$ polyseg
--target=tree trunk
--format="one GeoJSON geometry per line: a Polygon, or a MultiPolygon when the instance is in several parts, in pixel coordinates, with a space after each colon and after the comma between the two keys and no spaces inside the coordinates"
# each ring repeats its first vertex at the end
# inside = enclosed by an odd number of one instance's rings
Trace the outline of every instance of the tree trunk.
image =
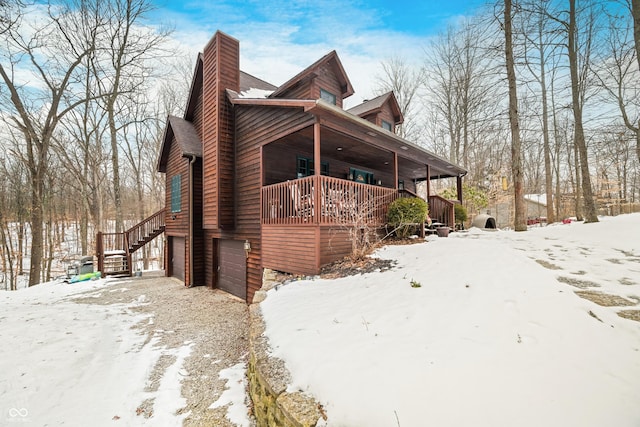
{"type": "Polygon", "coordinates": [[[539,34],[540,74],[540,80],[542,103],[543,146],[544,152],[545,181],[546,203],[546,208],[547,224],[555,223],[554,210],[552,171],[550,148],[549,123],[545,66],[546,68],[546,61],[543,42],[543,21],[539,21],[539,34]]]}
{"type": "MultiPolygon", "coordinates": [[[[636,59],[638,63],[638,68],[640,71],[640,0],[632,0],[632,14],[634,25],[634,38],[636,54],[636,59]]],[[[638,160],[640,161],[640,118],[638,121],[638,130],[636,133],[636,152],[638,160]]]]}
{"type": "Polygon", "coordinates": [[[511,133],[511,141],[512,173],[514,185],[515,210],[514,227],[515,231],[527,231],[527,226],[525,216],[525,212],[523,184],[522,153],[519,129],[518,106],[515,70],[512,45],[511,0],[505,0],[504,22],[505,34],[505,53],[507,73],[507,77],[509,89],[509,117],[511,133]]]}
{"type": "Polygon", "coordinates": [[[115,122],[115,113],[114,109],[115,105],[115,98],[117,95],[117,83],[114,87],[114,93],[108,105],[108,115],[110,135],[111,147],[112,152],[111,156],[112,164],[114,200],[115,208],[115,232],[120,232],[124,231],[121,192],[119,170],[119,159],[117,137],[117,130],[115,122]]]}
{"type": "Polygon", "coordinates": [[[582,191],[580,183],[581,180],[580,163],[577,146],[576,147],[575,140],[572,145],[574,156],[575,184],[574,182],[575,196],[575,216],[578,221],[584,221],[582,210],[582,191]]]}
{"type": "Polygon", "coordinates": [[[33,183],[34,189],[32,189],[31,202],[31,223],[30,221],[32,243],[31,245],[29,277],[28,286],[33,286],[39,283],[41,273],[43,253],[43,229],[42,190],[42,182],[37,179],[33,183]]]}
{"type": "Polygon", "coordinates": [[[580,168],[582,189],[585,213],[585,223],[598,222],[596,207],[591,183],[588,159],[588,153],[584,133],[582,111],[582,104],[580,94],[580,83],[578,73],[578,50],[576,37],[577,33],[576,14],[576,0],[570,0],[570,19],[568,31],[568,53],[571,81],[572,107],[575,127],[574,134],[574,143],[578,151],[580,168]]]}

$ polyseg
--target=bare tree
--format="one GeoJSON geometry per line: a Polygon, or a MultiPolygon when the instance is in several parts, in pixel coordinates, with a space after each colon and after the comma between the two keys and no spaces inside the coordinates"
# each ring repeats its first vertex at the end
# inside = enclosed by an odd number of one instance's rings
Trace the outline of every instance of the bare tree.
{"type": "Polygon", "coordinates": [[[425,66],[425,78],[427,85],[426,101],[444,120],[444,131],[449,140],[450,148],[447,156],[451,161],[461,164],[467,168],[471,167],[472,150],[477,146],[481,147],[492,139],[488,130],[494,127],[498,112],[501,107],[498,94],[501,89],[499,82],[499,73],[496,68],[495,52],[492,47],[496,42],[489,24],[478,19],[477,21],[465,21],[460,28],[449,27],[445,34],[440,35],[430,47],[425,66]],[[488,136],[488,140],[482,140],[488,136]]]}
{"type": "Polygon", "coordinates": [[[635,45],[636,55],[636,59],[638,63],[638,67],[640,70],[640,0],[631,0],[631,12],[634,24],[634,32],[633,30],[635,45]]]}
{"type": "MultiPolygon", "coordinates": [[[[553,187],[553,171],[551,143],[551,134],[549,112],[549,100],[547,76],[547,68],[550,60],[553,70],[558,65],[554,63],[555,50],[558,45],[556,28],[550,27],[548,17],[551,13],[549,2],[541,2],[533,0],[530,4],[525,4],[522,11],[526,13],[522,20],[523,24],[521,31],[528,45],[532,46],[532,50],[526,45],[523,51],[525,58],[525,64],[539,86],[539,94],[542,110],[542,129],[545,181],[545,190],[547,202],[546,214],[548,223],[555,222],[553,187]]],[[[552,72],[551,78],[555,77],[552,72]]]]}
{"type": "Polygon", "coordinates": [[[420,116],[415,102],[418,96],[420,88],[424,85],[424,70],[420,67],[412,67],[403,59],[397,56],[394,56],[381,63],[383,74],[376,76],[376,81],[377,87],[374,92],[379,95],[392,91],[395,95],[399,105],[402,114],[405,120],[396,130],[399,136],[406,139],[415,141],[419,140],[418,129],[420,126],[419,120],[420,116]]]}
{"type": "Polygon", "coordinates": [[[0,76],[8,89],[8,96],[3,96],[1,100],[4,109],[9,112],[9,124],[19,131],[24,139],[24,146],[20,147],[19,158],[25,165],[30,177],[30,219],[32,238],[29,286],[37,284],[41,274],[43,254],[43,207],[46,196],[46,177],[48,172],[51,143],[61,119],[84,101],[83,95],[74,91],[78,72],[86,58],[94,54],[97,29],[87,2],[83,1],[79,4],[70,3],[64,7],[48,7],[44,24],[26,31],[24,20],[20,20],[2,35],[3,46],[0,76]],[[30,67],[41,87],[25,86],[18,71],[20,67],[30,67]]]}
{"type": "Polygon", "coordinates": [[[584,49],[579,53],[578,33],[579,29],[577,19],[576,0],[569,0],[569,14],[567,50],[571,82],[572,108],[574,115],[574,143],[579,155],[582,188],[585,212],[585,222],[598,222],[597,214],[591,179],[587,146],[584,133],[583,118],[583,109],[586,86],[586,76],[589,66],[589,61],[593,39],[593,15],[591,13],[584,36],[584,49]],[[579,54],[583,59],[583,69],[580,66],[578,58],[579,54]]]}
{"type": "Polygon", "coordinates": [[[624,124],[628,130],[634,134],[636,143],[635,149],[638,160],[640,161],[640,92],[636,84],[640,76],[640,66],[636,68],[637,53],[630,33],[634,31],[631,17],[627,15],[609,14],[609,20],[607,44],[607,48],[604,53],[605,57],[600,62],[600,66],[596,71],[596,75],[609,98],[613,100],[618,107],[624,124]]]}
{"type": "Polygon", "coordinates": [[[518,111],[517,88],[513,51],[512,32],[512,18],[511,13],[512,5],[511,0],[504,0],[504,18],[505,48],[505,59],[507,74],[507,78],[509,89],[509,117],[512,143],[511,146],[512,175],[514,183],[515,213],[515,231],[527,231],[527,226],[525,216],[524,196],[523,187],[522,154],[519,125],[518,111]]]}
{"type": "Polygon", "coordinates": [[[96,73],[103,96],[110,137],[114,203],[115,209],[116,231],[123,231],[123,217],[120,175],[119,146],[119,133],[124,125],[117,117],[124,101],[121,96],[132,93],[141,88],[145,80],[151,73],[149,66],[149,61],[158,55],[159,49],[164,41],[168,32],[164,31],[152,32],[138,26],[143,18],[152,8],[151,2],[147,0],[113,0],[105,4],[107,14],[111,17],[105,38],[109,42],[103,56],[99,57],[95,64],[96,73]]]}

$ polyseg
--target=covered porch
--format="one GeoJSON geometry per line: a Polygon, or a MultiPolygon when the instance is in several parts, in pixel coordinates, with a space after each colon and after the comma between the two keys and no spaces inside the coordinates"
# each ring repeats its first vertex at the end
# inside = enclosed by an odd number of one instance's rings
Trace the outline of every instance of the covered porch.
{"type": "Polygon", "coordinates": [[[320,101],[321,108],[309,108],[316,114],[314,122],[301,125],[296,130],[262,145],[261,229],[262,261],[264,267],[299,274],[317,274],[322,266],[351,253],[354,232],[368,230],[380,230],[387,224],[387,210],[390,203],[402,196],[418,196],[428,201],[431,219],[454,228],[454,200],[447,200],[431,193],[431,179],[454,178],[460,203],[462,177],[467,171],[373,124],[320,101]]]}

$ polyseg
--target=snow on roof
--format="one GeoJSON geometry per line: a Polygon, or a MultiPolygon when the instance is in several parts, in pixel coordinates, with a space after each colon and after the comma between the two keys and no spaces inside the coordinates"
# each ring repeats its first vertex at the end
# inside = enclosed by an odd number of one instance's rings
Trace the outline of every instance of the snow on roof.
{"type": "Polygon", "coordinates": [[[266,98],[273,93],[273,90],[269,90],[254,88],[250,88],[247,90],[243,91],[238,94],[239,98],[255,99],[266,98]]]}

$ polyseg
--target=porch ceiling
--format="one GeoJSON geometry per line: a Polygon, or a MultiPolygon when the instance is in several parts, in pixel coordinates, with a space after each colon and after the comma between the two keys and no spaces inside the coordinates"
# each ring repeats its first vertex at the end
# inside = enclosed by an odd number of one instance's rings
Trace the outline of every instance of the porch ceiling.
{"type": "MultiPolygon", "coordinates": [[[[363,141],[339,131],[326,126],[321,126],[320,136],[321,140],[321,157],[336,158],[346,162],[376,169],[393,168],[393,150],[379,146],[372,141],[363,141]]],[[[411,152],[404,153],[400,148],[398,152],[398,168],[404,175],[416,180],[424,180],[426,176],[426,164],[411,158],[411,152]]],[[[308,148],[313,146],[313,125],[282,138],[279,142],[288,145],[293,148],[302,144],[308,148]]],[[[434,179],[457,176],[456,171],[447,168],[447,164],[439,164],[437,159],[434,155],[431,161],[430,179],[434,179]]],[[[368,140],[374,139],[371,135],[366,134],[368,140]]]]}

